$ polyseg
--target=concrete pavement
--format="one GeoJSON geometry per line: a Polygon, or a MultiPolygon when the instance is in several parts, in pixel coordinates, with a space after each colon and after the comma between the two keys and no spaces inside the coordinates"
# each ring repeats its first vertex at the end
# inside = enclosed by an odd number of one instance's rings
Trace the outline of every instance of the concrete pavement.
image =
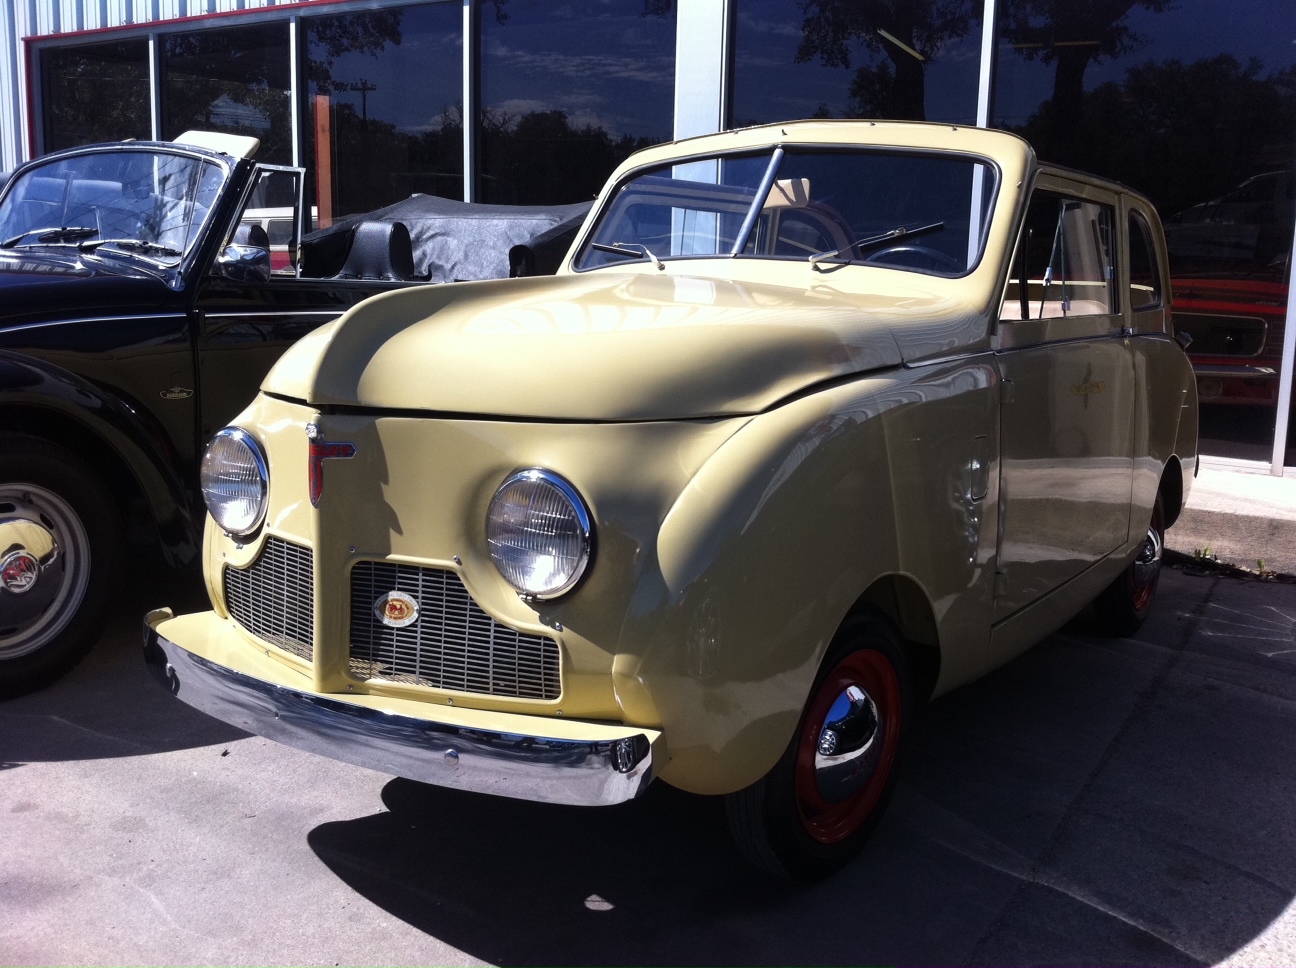
{"type": "Polygon", "coordinates": [[[1153,616],[1134,639],[1100,639],[1082,617],[1002,670],[933,704],[918,731],[897,797],[864,855],[840,875],[810,888],[788,889],[743,868],[725,838],[719,804],[656,789],[640,801],[609,809],[560,808],[448,792],[337,763],[245,735],[177,703],[150,679],[139,656],[139,617],[148,606],[203,607],[191,576],[144,575],[87,661],[56,686],[0,707],[0,964],[861,964],[1296,964],[1296,586],[1166,570],[1153,616]]]}
{"type": "Polygon", "coordinates": [[[1193,484],[1184,512],[1167,534],[1167,546],[1186,555],[1206,554],[1232,565],[1258,570],[1261,561],[1266,569],[1296,576],[1296,470],[1281,478],[1269,476],[1267,467],[1251,462],[1203,457],[1201,470],[1193,484]]]}

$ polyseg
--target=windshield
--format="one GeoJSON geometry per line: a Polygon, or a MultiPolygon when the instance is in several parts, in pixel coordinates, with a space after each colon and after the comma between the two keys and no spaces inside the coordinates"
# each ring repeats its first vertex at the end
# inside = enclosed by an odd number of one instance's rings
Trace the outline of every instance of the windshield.
{"type": "Polygon", "coordinates": [[[995,184],[995,168],[970,157],[927,152],[788,147],[659,166],[637,173],[616,190],[574,262],[578,271],[645,260],[661,263],[672,259],[726,256],[802,261],[823,272],[847,264],[868,264],[943,275],[962,275],[978,261],[987,229],[995,184]]]}
{"type": "Polygon", "coordinates": [[[99,248],[142,255],[155,261],[170,263],[178,262],[196,241],[224,182],[226,169],[216,163],[182,155],[142,150],[88,152],[29,169],[16,177],[0,208],[0,250],[39,246],[75,246],[84,251],[99,248]]]}

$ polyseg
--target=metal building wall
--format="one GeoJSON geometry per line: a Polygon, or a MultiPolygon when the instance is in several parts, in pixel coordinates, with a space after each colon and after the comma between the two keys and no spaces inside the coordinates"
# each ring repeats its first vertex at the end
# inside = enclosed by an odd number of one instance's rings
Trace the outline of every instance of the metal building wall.
{"type": "Polygon", "coordinates": [[[0,170],[9,170],[26,159],[29,99],[26,71],[24,38],[149,23],[210,14],[258,10],[270,7],[296,5],[304,0],[0,0],[0,170]]]}

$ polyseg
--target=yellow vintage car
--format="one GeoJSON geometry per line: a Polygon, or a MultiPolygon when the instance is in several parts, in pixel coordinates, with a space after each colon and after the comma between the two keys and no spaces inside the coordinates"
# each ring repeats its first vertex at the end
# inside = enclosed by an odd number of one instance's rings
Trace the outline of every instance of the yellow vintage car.
{"type": "Polygon", "coordinates": [[[179,617],[162,608],[146,616],[146,658],[179,699],[239,727],[316,753],[433,784],[526,799],[597,806],[637,797],[655,780],[698,794],[722,795],[736,843],[755,864],[795,879],[822,876],[853,857],[876,824],[894,784],[917,706],[1006,662],[1091,604],[1111,634],[1130,635],[1147,615],[1159,577],[1164,533],[1180,512],[1196,469],[1197,404],[1192,370],[1170,324],[1164,236],[1152,205],[1121,185],[1039,163],[1028,144],[1004,132],[934,124],[817,120],[751,128],[650,148],[625,161],[604,189],[557,276],[405,289],[371,298],[290,349],[237,420],[213,439],[204,457],[205,575],[213,610],[179,617]]]}

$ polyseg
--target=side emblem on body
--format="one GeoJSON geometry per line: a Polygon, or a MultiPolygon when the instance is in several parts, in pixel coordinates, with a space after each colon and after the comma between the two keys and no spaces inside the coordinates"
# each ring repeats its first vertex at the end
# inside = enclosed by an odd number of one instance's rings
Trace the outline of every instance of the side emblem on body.
{"type": "Polygon", "coordinates": [[[309,491],[310,501],[313,507],[318,507],[323,487],[323,461],[327,459],[350,459],[356,455],[356,446],[348,442],[325,442],[317,424],[311,423],[306,425],[306,430],[309,440],[309,491]]]}

